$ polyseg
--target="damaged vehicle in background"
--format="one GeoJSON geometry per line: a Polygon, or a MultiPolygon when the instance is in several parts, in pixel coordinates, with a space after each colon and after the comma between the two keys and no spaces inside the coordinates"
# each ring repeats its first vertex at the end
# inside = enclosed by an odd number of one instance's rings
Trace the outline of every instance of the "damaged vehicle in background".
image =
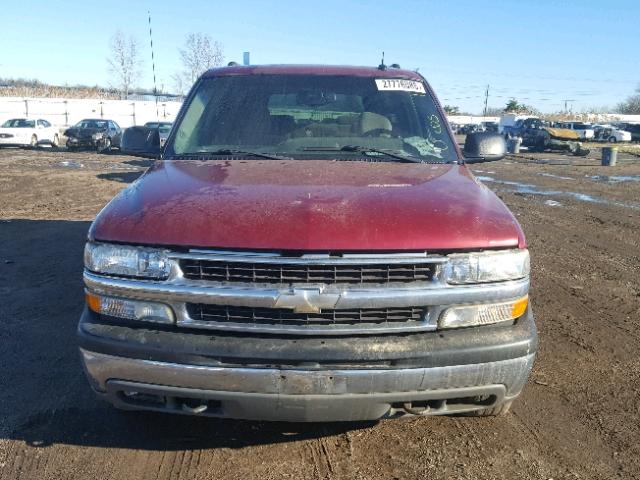
{"type": "Polygon", "coordinates": [[[590,150],[584,147],[580,141],[581,137],[579,131],[567,128],[553,127],[550,122],[544,121],[537,117],[529,117],[516,120],[512,126],[504,126],[501,133],[508,139],[520,138],[522,145],[532,151],[538,152],[551,151],[565,151],[577,156],[585,156],[589,154],[590,150]]]}
{"type": "Polygon", "coordinates": [[[122,134],[122,130],[115,121],[107,119],[83,119],[75,125],[64,132],[67,139],[66,145],[69,150],[84,149],[94,149],[100,152],[108,153],[113,148],[120,148],[122,134]]]}
{"type": "Polygon", "coordinates": [[[632,136],[631,132],[622,129],[612,125],[596,125],[592,128],[594,128],[595,135],[594,140],[597,141],[613,143],[620,142],[629,142],[632,140],[632,136]]]}
{"type": "Polygon", "coordinates": [[[462,152],[452,136],[443,111],[425,79],[417,72],[390,67],[306,66],[275,65],[216,68],[205,73],[193,87],[163,148],[156,129],[127,129],[122,152],[161,158],[101,211],[90,228],[84,255],[85,306],[77,330],[83,366],[93,391],[119,408],[205,416],[298,422],[372,420],[403,415],[504,415],[526,384],[537,351],[537,332],[528,295],[530,268],[526,238],[517,220],[495,193],[475,178],[466,164],[497,160],[506,156],[505,138],[489,132],[469,133],[462,152]]]}

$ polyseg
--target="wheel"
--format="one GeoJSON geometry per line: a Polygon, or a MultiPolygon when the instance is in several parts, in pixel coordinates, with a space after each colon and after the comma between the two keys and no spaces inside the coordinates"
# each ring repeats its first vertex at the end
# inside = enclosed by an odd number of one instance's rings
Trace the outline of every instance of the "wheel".
{"type": "Polygon", "coordinates": [[[59,138],[58,134],[54,134],[54,135],[53,139],[51,143],[52,147],[59,147],[59,138]]]}
{"type": "Polygon", "coordinates": [[[513,401],[508,401],[493,407],[475,411],[468,414],[470,416],[484,417],[491,416],[503,416],[507,414],[510,410],[513,401]]]}
{"type": "Polygon", "coordinates": [[[111,150],[111,138],[107,137],[104,141],[104,143],[103,147],[100,151],[103,153],[109,153],[111,150]]]}
{"type": "Polygon", "coordinates": [[[616,143],[617,141],[616,137],[612,136],[610,137],[609,137],[608,141],[611,143],[616,143]]]}
{"type": "Polygon", "coordinates": [[[30,146],[34,148],[37,146],[38,142],[37,136],[34,134],[33,134],[30,141],[30,146]]]}

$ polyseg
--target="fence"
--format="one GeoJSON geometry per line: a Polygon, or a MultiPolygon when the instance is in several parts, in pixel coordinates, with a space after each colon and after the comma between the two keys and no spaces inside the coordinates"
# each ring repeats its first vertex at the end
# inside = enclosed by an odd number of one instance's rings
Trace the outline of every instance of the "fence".
{"type": "Polygon", "coordinates": [[[0,124],[8,119],[24,117],[35,118],[44,118],[54,125],[62,127],[72,125],[85,118],[101,118],[113,120],[122,127],[126,127],[143,124],[150,121],[174,121],[182,102],[172,101],[165,101],[161,102],[147,101],[84,99],[36,98],[0,97],[0,124]]]}

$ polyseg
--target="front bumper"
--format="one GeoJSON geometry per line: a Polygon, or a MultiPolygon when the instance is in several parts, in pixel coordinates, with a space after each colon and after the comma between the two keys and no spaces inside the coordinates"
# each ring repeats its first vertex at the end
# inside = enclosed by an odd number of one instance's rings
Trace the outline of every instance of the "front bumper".
{"type": "Polygon", "coordinates": [[[493,407],[516,397],[525,385],[535,357],[537,335],[531,311],[512,326],[471,328],[454,331],[368,337],[281,338],[241,336],[225,334],[212,336],[209,332],[151,330],[106,322],[85,310],[79,329],[82,362],[90,382],[96,392],[119,408],[259,420],[288,421],[340,421],[373,420],[405,413],[435,415],[467,412],[493,407]]]}
{"type": "Polygon", "coordinates": [[[90,137],[84,138],[68,137],[66,145],[67,147],[84,148],[97,148],[99,141],[94,139],[90,137]]]}

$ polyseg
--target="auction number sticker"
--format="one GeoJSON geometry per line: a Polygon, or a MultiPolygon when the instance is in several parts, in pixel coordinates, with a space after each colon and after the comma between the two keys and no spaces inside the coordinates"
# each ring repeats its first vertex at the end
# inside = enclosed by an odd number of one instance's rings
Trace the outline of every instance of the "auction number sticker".
{"type": "Polygon", "coordinates": [[[375,79],[376,84],[378,91],[404,91],[416,93],[425,94],[426,92],[423,83],[419,81],[402,79],[375,79]]]}

